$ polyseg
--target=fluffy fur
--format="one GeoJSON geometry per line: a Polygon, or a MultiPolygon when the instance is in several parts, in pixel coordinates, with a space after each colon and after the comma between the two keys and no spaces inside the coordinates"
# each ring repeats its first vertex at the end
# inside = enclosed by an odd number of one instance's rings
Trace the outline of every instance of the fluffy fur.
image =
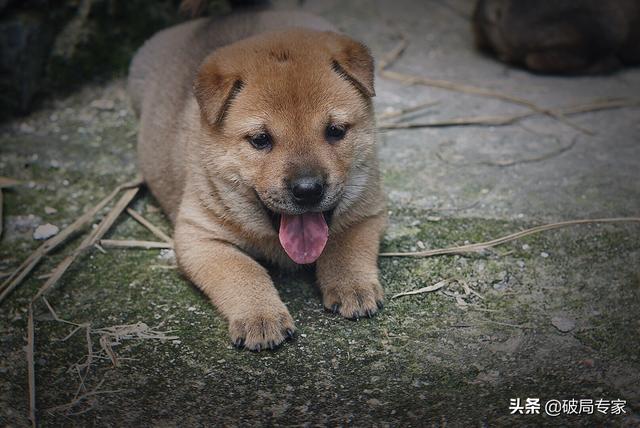
{"type": "Polygon", "coordinates": [[[373,60],[365,46],[341,34],[321,18],[294,12],[264,12],[235,15],[217,20],[200,19],[160,32],[147,42],[135,56],[130,70],[129,89],[134,106],[140,114],[139,166],[149,187],[175,225],[175,247],[180,268],[212,301],[229,322],[231,341],[253,350],[276,346],[294,333],[294,322],[259,259],[288,268],[296,267],[283,250],[272,218],[279,213],[298,214],[302,211],[291,198],[287,183],[292,176],[312,169],[327,178],[325,196],[314,210],[332,212],[328,242],[315,267],[324,306],[349,318],[373,315],[381,305],[384,293],[378,281],[377,260],[379,240],[387,219],[379,179],[373,108],[373,60]],[[273,148],[258,151],[247,141],[250,136],[267,130],[273,137],[273,148]],[[324,131],[330,122],[347,126],[345,139],[335,142],[327,141],[324,131]]]}

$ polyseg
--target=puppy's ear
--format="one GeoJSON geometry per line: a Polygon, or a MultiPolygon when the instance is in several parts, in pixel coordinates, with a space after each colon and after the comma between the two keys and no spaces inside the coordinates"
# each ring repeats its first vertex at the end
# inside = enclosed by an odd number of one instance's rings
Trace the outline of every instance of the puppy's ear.
{"type": "Polygon", "coordinates": [[[334,71],[351,83],[367,97],[371,97],[375,96],[374,81],[374,61],[368,48],[363,44],[343,35],[329,32],[332,40],[332,66],[334,71]]]}
{"type": "Polygon", "coordinates": [[[199,105],[201,112],[210,124],[215,125],[221,125],[228,109],[234,98],[242,88],[243,83],[239,75],[232,73],[224,72],[218,63],[215,56],[209,56],[202,64],[198,70],[193,87],[195,97],[199,105]]]}

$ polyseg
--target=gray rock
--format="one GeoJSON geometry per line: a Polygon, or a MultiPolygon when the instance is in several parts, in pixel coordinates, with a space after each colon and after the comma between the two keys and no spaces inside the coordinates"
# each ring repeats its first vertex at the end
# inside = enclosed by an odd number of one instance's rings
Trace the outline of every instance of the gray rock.
{"type": "Polygon", "coordinates": [[[38,226],[34,232],[33,238],[37,240],[44,240],[56,235],[59,231],[58,227],[49,223],[42,225],[38,226]]]}
{"type": "Polygon", "coordinates": [[[573,330],[576,325],[576,321],[573,319],[561,315],[552,317],[551,322],[553,326],[561,332],[566,333],[573,330]]]}
{"type": "Polygon", "coordinates": [[[58,210],[54,208],[49,206],[45,206],[44,209],[45,214],[50,215],[54,214],[58,212],[58,210]]]}

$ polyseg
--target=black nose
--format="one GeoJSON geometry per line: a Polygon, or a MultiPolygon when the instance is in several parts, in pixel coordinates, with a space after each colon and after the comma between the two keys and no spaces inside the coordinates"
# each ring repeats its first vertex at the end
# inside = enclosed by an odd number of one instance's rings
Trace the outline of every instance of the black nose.
{"type": "Polygon", "coordinates": [[[290,189],[295,201],[301,204],[308,205],[317,203],[321,200],[324,193],[324,180],[320,177],[304,176],[306,177],[297,178],[291,182],[290,189]]]}

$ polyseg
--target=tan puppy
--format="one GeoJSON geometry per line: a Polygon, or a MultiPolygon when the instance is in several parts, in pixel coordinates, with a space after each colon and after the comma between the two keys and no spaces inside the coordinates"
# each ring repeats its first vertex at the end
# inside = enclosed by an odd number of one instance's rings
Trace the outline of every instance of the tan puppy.
{"type": "Polygon", "coordinates": [[[175,225],[175,247],[181,270],[207,295],[228,320],[231,339],[236,345],[255,350],[273,348],[294,334],[294,323],[264,267],[255,260],[263,260],[286,267],[315,263],[317,279],[325,307],[348,318],[371,316],[382,306],[383,292],[378,280],[377,259],[380,236],[386,223],[384,200],[380,189],[372,98],[374,94],[373,60],[365,46],[332,30],[331,25],[316,17],[294,12],[262,12],[228,17],[220,20],[199,19],[161,32],[148,41],[135,56],[130,71],[129,88],[135,108],[140,112],[139,149],[140,168],[149,187],[175,225]]]}

